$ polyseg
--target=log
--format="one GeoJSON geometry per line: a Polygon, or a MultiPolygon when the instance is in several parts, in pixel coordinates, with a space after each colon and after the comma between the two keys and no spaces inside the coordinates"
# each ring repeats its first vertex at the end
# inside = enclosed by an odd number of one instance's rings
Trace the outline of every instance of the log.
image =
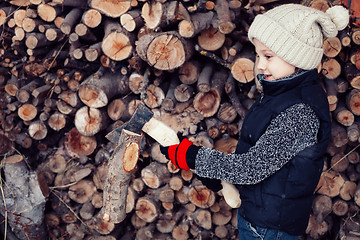
{"type": "Polygon", "coordinates": [[[125,13],[120,16],[120,22],[123,28],[125,28],[127,31],[132,32],[144,25],[144,21],[142,17],[141,18],[141,13],[139,9],[133,9],[135,10],[131,10],[125,13]]]}
{"type": "Polygon", "coordinates": [[[143,100],[146,105],[150,108],[155,108],[160,107],[165,97],[165,95],[163,91],[160,87],[155,86],[154,84],[150,84],[146,89],[146,96],[144,100],[143,100]]]}
{"type": "Polygon", "coordinates": [[[352,87],[355,89],[359,89],[360,87],[360,74],[356,67],[353,64],[349,63],[344,65],[344,74],[347,79],[352,87]]]}
{"type": "Polygon", "coordinates": [[[322,73],[326,78],[333,79],[338,78],[341,72],[341,66],[337,60],[333,58],[327,58],[329,59],[325,59],[322,63],[322,73]]]}
{"type": "Polygon", "coordinates": [[[183,37],[187,38],[191,38],[198,34],[204,30],[209,28],[211,23],[214,16],[214,14],[211,10],[207,12],[201,13],[201,12],[193,14],[189,17],[192,19],[185,19],[181,21],[178,25],[179,34],[183,37]]]}
{"type": "Polygon", "coordinates": [[[46,239],[47,235],[44,219],[44,214],[46,199],[42,192],[41,186],[36,172],[30,171],[24,161],[22,161],[12,164],[3,164],[6,184],[3,187],[3,192],[0,203],[1,207],[1,213],[7,220],[12,231],[18,239],[33,239],[37,238],[46,239]]]}
{"type": "Polygon", "coordinates": [[[342,176],[338,173],[334,171],[327,171],[322,173],[317,187],[316,189],[316,193],[331,197],[335,197],[335,196],[339,195],[340,189],[343,185],[345,181],[342,176]]]}
{"type": "Polygon", "coordinates": [[[34,105],[27,103],[28,104],[23,104],[22,106],[18,108],[18,112],[17,113],[20,118],[25,121],[30,121],[34,119],[37,115],[38,114],[38,110],[34,105]]]}
{"type": "Polygon", "coordinates": [[[179,102],[186,102],[192,98],[194,90],[192,86],[185,84],[179,84],[174,90],[174,95],[175,99],[179,102]]]}
{"type": "Polygon", "coordinates": [[[190,187],[188,195],[189,199],[189,201],[199,208],[208,208],[212,206],[215,202],[215,194],[205,186],[201,184],[202,185],[198,185],[190,187]]]}
{"type": "Polygon", "coordinates": [[[213,64],[209,63],[208,63],[204,65],[199,74],[199,76],[197,80],[197,89],[199,92],[203,92],[205,93],[210,91],[210,80],[213,73],[213,64]]]}
{"type": "Polygon", "coordinates": [[[253,73],[255,59],[254,58],[254,54],[249,51],[244,49],[244,50],[239,53],[235,58],[236,59],[232,62],[231,69],[231,73],[236,80],[242,83],[246,83],[250,82],[254,80],[254,71],[253,73]]]}
{"type": "Polygon", "coordinates": [[[58,6],[54,6],[44,3],[43,4],[39,4],[37,7],[37,13],[40,18],[45,21],[50,23],[54,21],[56,17],[60,15],[62,11],[62,9],[58,6]]]}
{"type": "Polygon", "coordinates": [[[334,115],[336,120],[342,125],[347,127],[352,125],[354,122],[354,118],[355,120],[354,114],[345,107],[344,104],[340,104],[334,111],[334,115]]]}
{"type": "MultiPolygon", "coordinates": [[[[179,84],[179,82],[177,78],[172,78],[170,81],[169,87],[166,94],[161,106],[165,111],[170,111],[174,110],[175,106],[177,102],[175,95],[175,90],[176,88],[179,84]]],[[[184,63],[183,67],[185,65],[184,63]]]]}
{"type": "Polygon", "coordinates": [[[174,31],[158,33],[151,33],[143,36],[139,38],[136,42],[136,51],[141,58],[145,61],[151,66],[157,69],[162,70],[171,70],[179,67],[189,60],[193,53],[193,47],[191,42],[182,38],[178,33],[174,31]]]}
{"type": "Polygon", "coordinates": [[[332,212],[332,199],[329,197],[325,195],[319,195],[314,198],[312,208],[313,209],[313,213],[316,218],[316,221],[320,223],[324,221],[327,216],[332,212]]]}
{"type": "Polygon", "coordinates": [[[232,105],[231,103],[225,102],[221,104],[218,111],[217,116],[219,120],[225,123],[230,123],[234,121],[237,116],[237,113],[235,109],[232,105]]]}
{"type": "Polygon", "coordinates": [[[160,207],[158,202],[151,197],[147,196],[145,196],[140,198],[139,198],[136,204],[135,211],[136,215],[141,219],[148,223],[154,222],[155,220],[159,215],[159,211],[160,207]]]}
{"type": "Polygon", "coordinates": [[[341,199],[335,199],[332,204],[332,212],[337,216],[345,216],[348,212],[349,207],[347,202],[341,199]]]}
{"type": "Polygon", "coordinates": [[[200,92],[194,97],[194,108],[205,117],[210,117],[214,115],[217,111],[220,105],[222,92],[223,92],[224,87],[227,76],[227,73],[224,71],[217,71],[213,76],[211,85],[212,85],[210,91],[206,93],[200,92]]]}
{"type": "Polygon", "coordinates": [[[218,24],[218,28],[220,32],[224,34],[228,34],[232,32],[235,28],[236,27],[234,23],[232,22],[230,9],[228,1],[224,0],[217,0],[216,2],[215,9],[219,23],[218,24]]]}
{"type": "Polygon", "coordinates": [[[120,17],[120,16],[128,11],[131,5],[131,2],[129,1],[122,2],[106,1],[94,0],[90,0],[88,3],[89,6],[94,9],[97,10],[105,15],[109,17],[114,18],[120,17]]]}
{"type": "Polygon", "coordinates": [[[323,43],[324,55],[328,57],[333,58],[337,56],[340,52],[342,48],[342,45],[340,39],[337,37],[333,37],[335,38],[326,38],[323,43]]]}
{"type": "Polygon", "coordinates": [[[107,71],[99,78],[95,75],[91,75],[81,83],[78,94],[80,99],[88,106],[94,108],[100,108],[106,106],[109,102],[115,95],[128,93],[129,87],[128,77],[124,76],[120,73],[112,73],[111,71],[107,71]]]}
{"type": "Polygon", "coordinates": [[[102,19],[102,14],[96,9],[93,8],[85,10],[82,16],[82,22],[87,26],[90,28],[96,28],[101,23],[102,19]]]}
{"type": "Polygon", "coordinates": [[[239,98],[236,92],[235,81],[233,76],[231,75],[233,74],[229,74],[225,84],[225,91],[229,97],[233,107],[235,108],[235,110],[242,119],[244,119],[246,114],[247,110],[241,103],[239,98]]]}
{"type": "Polygon", "coordinates": [[[81,180],[75,184],[69,187],[69,192],[68,192],[70,199],[78,203],[85,203],[89,201],[92,197],[95,192],[96,192],[96,188],[93,182],[89,180],[83,180],[85,179],[81,180]]]}
{"type": "Polygon", "coordinates": [[[134,37],[136,37],[122,29],[120,23],[108,20],[104,24],[104,30],[105,32],[101,47],[104,54],[111,59],[116,61],[120,61],[130,57],[130,55],[133,53],[134,37]]]}
{"type": "Polygon", "coordinates": [[[141,177],[146,186],[150,187],[151,188],[156,189],[165,184],[170,178],[170,174],[168,171],[166,166],[162,164],[155,162],[153,162],[141,170],[141,177]]]}
{"type": "Polygon", "coordinates": [[[139,157],[140,147],[142,136],[123,129],[120,136],[118,144],[115,149],[113,154],[109,161],[104,189],[103,206],[100,215],[105,222],[120,223],[126,218],[126,198],[128,193],[128,189],[130,181],[131,173],[136,166],[139,157]]]}
{"type": "Polygon", "coordinates": [[[81,135],[75,127],[68,132],[66,133],[65,150],[66,148],[68,154],[71,156],[79,158],[81,156],[87,156],[93,153],[97,145],[96,138],[93,136],[85,136],[81,135]]]}
{"type": "Polygon", "coordinates": [[[346,180],[340,190],[340,192],[339,194],[342,199],[346,201],[348,201],[352,199],[356,190],[356,188],[357,186],[355,182],[350,181],[346,180]]]}
{"type": "Polygon", "coordinates": [[[193,84],[198,80],[200,72],[200,62],[193,60],[192,60],[185,62],[179,69],[179,78],[182,83],[190,85],[193,84]]]}
{"type": "Polygon", "coordinates": [[[106,113],[104,109],[88,108],[90,107],[84,106],[77,110],[74,121],[74,123],[79,133],[85,136],[92,136],[99,132],[107,127],[108,123],[108,118],[106,113]]]}
{"type": "Polygon", "coordinates": [[[39,121],[33,121],[35,122],[31,122],[28,128],[28,132],[30,137],[36,140],[40,140],[44,139],[47,135],[48,131],[47,127],[43,122],[39,121]]]}
{"type": "Polygon", "coordinates": [[[348,167],[349,165],[349,161],[346,155],[342,153],[338,153],[334,155],[331,160],[331,169],[335,170],[337,172],[341,172],[345,171],[348,167]]]}

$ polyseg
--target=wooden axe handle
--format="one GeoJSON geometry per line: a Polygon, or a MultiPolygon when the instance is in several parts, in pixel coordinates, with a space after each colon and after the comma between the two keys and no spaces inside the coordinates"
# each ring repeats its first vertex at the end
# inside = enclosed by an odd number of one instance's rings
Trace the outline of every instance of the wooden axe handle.
{"type": "Polygon", "coordinates": [[[161,145],[164,146],[168,146],[181,143],[180,142],[176,132],[171,128],[165,124],[158,120],[154,118],[152,118],[147,122],[145,123],[142,129],[147,134],[154,139],[161,145]]]}

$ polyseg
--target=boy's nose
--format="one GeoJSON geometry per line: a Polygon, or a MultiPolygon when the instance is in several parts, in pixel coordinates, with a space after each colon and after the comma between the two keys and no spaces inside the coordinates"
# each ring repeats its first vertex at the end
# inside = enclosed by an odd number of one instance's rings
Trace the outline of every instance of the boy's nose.
{"type": "Polygon", "coordinates": [[[260,58],[257,58],[257,61],[255,63],[258,70],[264,70],[266,66],[265,62],[260,58]]]}

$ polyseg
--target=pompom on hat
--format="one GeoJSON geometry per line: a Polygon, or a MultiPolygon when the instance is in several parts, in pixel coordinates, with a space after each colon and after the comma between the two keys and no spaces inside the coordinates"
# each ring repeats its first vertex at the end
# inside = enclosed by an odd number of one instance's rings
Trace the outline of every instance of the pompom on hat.
{"type": "Polygon", "coordinates": [[[253,44],[253,39],[256,38],[280,57],[287,62],[299,68],[307,70],[314,69],[320,64],[323,54],[322,46],[324,37],[329,38],[337,36],[338,31],[345,29],[349,21],[349,15],[348,10],[341,6],[335,6],[330,8],[325,12],[298,4],[284,4],[267,11],[266,13],[257,15],[251,25],[248,32],[249,39],[253,44]]]}

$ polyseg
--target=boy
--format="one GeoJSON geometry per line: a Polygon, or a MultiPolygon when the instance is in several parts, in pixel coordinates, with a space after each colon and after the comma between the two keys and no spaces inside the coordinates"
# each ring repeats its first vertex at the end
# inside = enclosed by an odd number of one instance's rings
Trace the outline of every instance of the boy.
{"type": "Polygon", "coordinates": [[[185,139],[179,144],[161,148],[162,152],[177,166],[184,169],[193,168],[206,184],[206,178],[224,180],[237,185],[243,203],[238,210],[238,227],[240,239],[280,239],[287,240],[296,239],[305,232],[310,214],[314,191],[317,185],[323,166],[323,156],[329,143],[331,126],[329,108],[326,95],[318,79],[317,68],[321,61],[323,54],[322,43],[324,37],[335,37],[339,31],[347,26],[349,18],[347,10],[340,6],[330,8],[326,13],[298,4],[284,4],[256,17],[250,27],[248,34],[249,40],[254,44],[257,56],[257,69],[260,73],[257,77],[262,88],[261,95],[249,110],[244,120],[239,141],[236,150],[228,155],[212,149],[194,146],[189,140],[185,139]]]}

